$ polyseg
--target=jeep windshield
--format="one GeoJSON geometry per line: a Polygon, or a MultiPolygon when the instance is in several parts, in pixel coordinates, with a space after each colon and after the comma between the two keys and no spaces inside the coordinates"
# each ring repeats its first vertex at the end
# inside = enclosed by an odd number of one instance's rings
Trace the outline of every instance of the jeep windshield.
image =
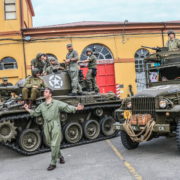
{"type": "Polygon", "coordinates": [[[146,80],[148,87],[155,86],[170,84],[180,84],[180,62],[179,64],[169,65],[160,65],[160,63],[147,63],[146,66],[146,80]]]}

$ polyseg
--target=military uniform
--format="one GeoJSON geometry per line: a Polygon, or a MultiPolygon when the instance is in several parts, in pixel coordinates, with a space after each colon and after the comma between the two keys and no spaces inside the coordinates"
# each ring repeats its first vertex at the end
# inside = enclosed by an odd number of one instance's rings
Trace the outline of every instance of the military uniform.
{"type": "Polygon", "coordinates": [[[51,100],[53,101],[49,104],[48,104],[45,102],[39,105],[35,110],[36,111],[31,110],[30,113],[33,116],[37,117],[42,115],[44,122],[43,129],[44,127],[44,132],[47,142],[50,146],[51,148],[51,165],[56,165],[57,160],[61,157],[60,146],[62,138],[61,125],[60,116],[60,112],[74,113],[76,112],[76,108],[73,106],[71,106],[63,102],[55,100],[51,100]]]}
{"type": "Polygon", "coordinates": [[[38,53],[40,54],[37,54],[36,58],[31,61],[31,66],[33,66],[35,68],[39,69],[41,75],[43,73],[44,69],[44,68],[48,66],[48,61],[46,62],[42,61],[44,60],[39,60],[39,58],[44,54],[38,53]]]}
{"type": "Polygon", "coordinates": [[[24,83],[24,88],[22,90],[22,95],[24,100],[27,100],[28,98],[29,93],[31,90],[30,99],[30,100],[35,101],[33,100],[37,100],[36,99],[40,93],[40,88],[45,88],[45,86],[44,82],[41,78],[37,77],[29,76],[31,77],[27,78],[25,84],[24,83]],[[33,86],[38,86],[38,88],[33,88],[33,86]]]}
{"type": "MultiPolygon", "coordinates": [[[[1,90],[0,99],[2,100],[6,100],[10,98],[11,96],[11,91],[3,90],[2,92],[1,90]]],[[[5,83],[1,83],[0,86],[1,87],[13,86],[13,84],[9,82],[5,83]]],[[[8,81],[8,79],[7,78],[3,78],[3,81],[8,81]]]]}
{"type": "MultiPolygon", "coordinates": [[[[81,93],[82,92],[82,88],[79,83],[79,68],[77,62],[73,61],[70,61],[69,66],[69,73],[71,81],[72,90],[72,94],[73,93],[77,94],[77,92],[81,93]]],[[[69,51],[66,57],[66,59],[70,59],[74,58],[78,60],[78,55],[76,51],[74,50],[70,52],[69,51]]]]}
{"type": "Polygon", "coordinates": [[[174,39],[172,40],[168,40],[166,44],[166,47],[168,47],[169,51],[173,51],[180,50],[180,40],[178,39],[174,39]]]}
{"type": "Polygon", "coordinates": [[[89,63],[88,64],[88,72],[86,76],[87,86],[88,84],[88,90],[90,91],[95,90],[97,93],[99,90],[99,88],[97,86],[96,81],[97,65],[97,60],[96,56],[92,54],[93,55],[88,56],[89,63]]]}

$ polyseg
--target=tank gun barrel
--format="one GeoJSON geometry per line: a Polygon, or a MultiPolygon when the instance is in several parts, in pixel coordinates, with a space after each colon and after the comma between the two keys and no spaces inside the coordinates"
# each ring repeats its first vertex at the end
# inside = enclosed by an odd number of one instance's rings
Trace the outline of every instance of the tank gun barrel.
{"type": "Polygon", "coordinates": [[[143,48],[152,49],[153,50],[160,51],[162,49],[159,47],[152,47],[144,46],[140,46],[143,48]]]}

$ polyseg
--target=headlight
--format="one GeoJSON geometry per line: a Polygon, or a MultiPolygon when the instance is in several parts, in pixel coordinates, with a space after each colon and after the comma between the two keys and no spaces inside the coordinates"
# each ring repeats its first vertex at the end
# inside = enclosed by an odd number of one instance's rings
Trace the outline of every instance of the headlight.
{"type": "Polygon", "coordinates": [[[168,103],[167,104],[167,100],[160,100],[159,105],[160,108],[165,109],[166,108],[168,103]]]}
{"type": "Polygon", "coordinates": [[[130,102],[127,103],[127,108],[131,109],[130,108],[132,107],[132,103],[130,102]]]}

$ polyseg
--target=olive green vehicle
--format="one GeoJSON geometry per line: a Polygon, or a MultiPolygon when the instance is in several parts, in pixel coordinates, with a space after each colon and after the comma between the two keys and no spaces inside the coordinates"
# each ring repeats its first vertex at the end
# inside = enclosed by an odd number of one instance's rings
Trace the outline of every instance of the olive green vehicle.
{"type": "MultiPolygon", "coordinates": [[[[85,109],[74,114],[60,113],[63,132],[62,148],[69,147],[73,146],[97,141],[112,137],[117,136],[117,131],[112,127],[115,121],[113,115],[114,112],[117,107],[120,107],[121,101],[114,93],[98,94],[92,93],[85,93],[81,96],[70,96],[68,95],[71,90],[70,81],[67,71],[60,71],[53,74],[42,77],[44,80],[47,86],[53,90],[53,98],[67,103],[75,106],[79,103],[82,103],[85,107],[85,109]]],[[[21,89],[25,80],[21,80],[16,86],[4,88],[0,88],[0,91],[6,90],[15,92],[20,96],[13,99],[8,100],[0,104],[0,143],[11,148],[16,151],[26,155],[31,155],[44,152],[49,151],[49,147],[48,147],[42,131],[43,121],[42,117],[35,118],[30,116],[23,108],[21,97],[21,89]]],[[[40,103],[44,101],[44,99],[42,96],[36,100],[36,105],[32,108],[36,108],[40,103]]]]}
{"type": "Polygon", "coordinates": [[[180,151],[180,51],[175,51],[171,52],[166,49],[168,48],[153,48],[156,52],[156,53],[149,55],[145,60],[146,88],[134,96],[124,99],[120,108],[116,110],[115,114],[119,122],[114,124],[115,128],[121,130],[121,137],[122,143],[126,149],[134,149],[138,147],[139,143],[153,139],[162,136],[168,136],[166,137],[176,136],[177,147],[180,151]]]}

